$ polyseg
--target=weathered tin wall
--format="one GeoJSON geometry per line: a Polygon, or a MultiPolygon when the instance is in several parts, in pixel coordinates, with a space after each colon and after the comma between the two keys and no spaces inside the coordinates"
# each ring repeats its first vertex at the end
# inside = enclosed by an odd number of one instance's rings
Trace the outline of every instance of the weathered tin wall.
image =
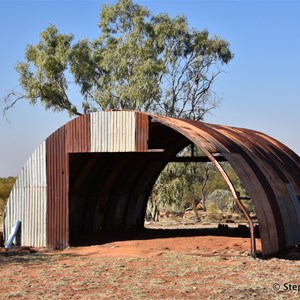
{"type": "Polygon", "coordinates": [[[47,246],[50,248],[59,249],[67,247],[69,242],[69,153],[90,152],[90,146],[91,142],[90,135],[90,115],[84,115],[71,121],[56,131],[46,140],[47,158],[47,242],[47,246]]]}
{"type": "MultiPolygon", "coordinates": [[[[244,145],[248,145],[249,148],[252,149],[253,157],[260,169],[269,183],[272,190],[273,190],[276,201],[278,205],[280,216],[276,218],[276,221],[282,219],[284,226],[284,234],[287,246],[293,246],[299,242],[300,232],[300,224],[299,211],[300,207],[299,205],[295,205],[297,201],[295,201],[297,197],[294,191],[294,186],[297,190],[297,184],[291,183],[289,182],[291,177],[289,174],[292,170],[288,165],[288,161],[279,159],[269,146],[270,143],[261,138],[258,138],[254,132],[246,132],[241,130],[226,128],[226,133],[233,133],[241,140],[244,145]]],[[[279,227],[281,223],[276,226],[279,227]]]]}
{"type": "Polygon", "coordinates": [[[7,205],[7,214],[5,220],[5,236],[18,218],[22,223],[22,245],[47,246],[54,249],[67,247],[69,243],[69,221],[75,233],[82,228],[87,232],[93,232],[103,227],[109,229],[138,228],[142,226],[147,201],[154,182],[166,163],[174,158],[177,152],[191,142],[195,143],[205,154],[219,153],[230,163],[244,184],[255,206],[259,223],[263,249],[263,254],[270,254],[290,246],[300,243],[300,158],[288,148],[277,141],[261,133],[249,130],[209,124],[188,120],[181,120],[127,111],[109,111],[80,116],[54,132],[33,154],[21,172],[13,189],[7,205]],[[151,153],[151,149],[162,149],[151,153]],[[69,207],[73,211],[70,218],[69,207]]]}
{"type": "Polygon", "coordinates": [[[65,141],[66,139],[65,152],[68,153],[75,153],[90,152],[91,147],[90,124],[90,115],[83,115],[69,122],[65,125],[65,141]]]}
{"type": "Polygon", "coordinates": [[[54,249],[60,249],[68,246],[68,164],[68,158],[65,149],[65,127],[62,127],[46,139],[46,149],[47,157],[46,155],[47,171],[47,247],[54,249]]]}
{"type": "Polygon", "coordinates": [[[179,120],[163,117],[154,117],[154,119],[176,130],[187,137],[197,145],[202,151],[216,152],[222,154],[230,163],[244,184],[248,193],[251,197],[255,207],[260,228],[263,250],[263,254],[268,254],[275,253],[287,247],[295,245],[300,243],[300,221],[299,217],[300,203],[300,189],[299,174],[300,170],[299,157],[289,149],[275,140],[260,133],[249,130],[209,124],[188,120],[179,120]]]}
{"type": "Polygon", "coordinates": [[[91,152],[123,152],[134,151],[136,150],[135,143],[136,127],[136,123],[135,112],[123,111],[113,111],[109,112],[101,112],[91,113],[91,152]]]}
{"type": "Polygon", "coordinates": [[[6,208],[6,215],[4,220],[5,236],[5,240],[6,240],[16,220],[21,220],[21,246],[46,246],[46,176],[46,159],[45,142],[38,147],[28,160],[22,169],[18,177],[8,200],[6,208]]]}
{"type": "Polygon", "coordinates": [[[149,132],[149,115],[137,112],[136,112],[135,116],[136,120],[135,137],[135,149],[138,153],[139,152],[147,151],[149,147],[148,148],[149,132]]]}

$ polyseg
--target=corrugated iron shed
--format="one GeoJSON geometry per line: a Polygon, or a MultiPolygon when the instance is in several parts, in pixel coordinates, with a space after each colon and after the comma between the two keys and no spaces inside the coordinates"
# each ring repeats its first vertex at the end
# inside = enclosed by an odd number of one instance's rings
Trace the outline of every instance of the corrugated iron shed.
{"type": "Polygon", "coordinates": [[[46,147],[44,141],[33,153],[22,169],[13,188],[6,206],[6,211],[4,231],[6,238],[9,234],[11,229],[14,225],[16,220],[22,220],[22,244],[26,245],[45,246],[46,244],[46,206],[47,200],[46,165],[46,147]]]}
{"type": "Polygon", "coordinates": [[[16,219],[22,221],[21,245],[30,246],[45,246],[55,249],[60,249],[66,247],[81,235],[89,235],[104,230],[138,229],[143,227],[147,202],[153,186],[158,176],[168,162],[173,161],[177,153],[192,142],[209,158],[213,157],[217,154],[228,161],[242,181],[255,206],[262,240],[263,254],[271,254],[300,243],[300,158],[286,146],[266,135],[256,131],[195,121],[170,118],[131,111],[109,111],[93,113],[76,118],[54,132],[32,155],[20,173],[7,204],[4,226],[6,238],[16,219]]]}

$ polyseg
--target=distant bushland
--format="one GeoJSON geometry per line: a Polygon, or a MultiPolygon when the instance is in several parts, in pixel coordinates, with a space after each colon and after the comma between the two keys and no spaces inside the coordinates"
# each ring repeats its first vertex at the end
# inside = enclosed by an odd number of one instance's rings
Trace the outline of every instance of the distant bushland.
{"type": "Polygon", "coordinates": [[[0,230],[1,228],[3,214],[7,200],[11,191],[16,180],[16,177],[13,177],[9,176],[11,177],[1,178],[0,176],[0,230]]]}

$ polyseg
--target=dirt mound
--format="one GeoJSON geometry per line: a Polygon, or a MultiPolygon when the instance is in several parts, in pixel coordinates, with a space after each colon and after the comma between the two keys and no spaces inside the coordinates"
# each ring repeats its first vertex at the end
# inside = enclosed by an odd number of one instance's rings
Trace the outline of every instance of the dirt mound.
{"type": "MultiPolygon", "coordinates": [[[[231,255],[238,255],[243,254],[248,255],[250,251],[250,242],[249,238],[215,236],[210,235],[206,236],[168,237],[167,238],[163,236],[161,238],[129,240],[109,242],[101,245],[81,246],[73,247],[63,250],[63,253],[67,253],[77,255],[93,256],[126,257],[150,257],[159,255],[164,251],[181,253],[185,254],[192,253],[190,254],[211,255],[216,254],[231,255]]],[[[261,247],[260,240],[258,240],[257,250],[261,252],[261,247]]]]}

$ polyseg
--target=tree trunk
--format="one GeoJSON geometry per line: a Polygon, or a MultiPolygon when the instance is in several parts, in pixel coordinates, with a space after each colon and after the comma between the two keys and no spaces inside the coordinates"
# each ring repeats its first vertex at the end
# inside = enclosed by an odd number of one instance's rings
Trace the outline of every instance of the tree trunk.
{"type": "Polygon", "coordinates": [[[204,192],[203,193],[203,189],[202,192],[201,203],[203,211],[206,212],[206,196],[204,192]]]}

